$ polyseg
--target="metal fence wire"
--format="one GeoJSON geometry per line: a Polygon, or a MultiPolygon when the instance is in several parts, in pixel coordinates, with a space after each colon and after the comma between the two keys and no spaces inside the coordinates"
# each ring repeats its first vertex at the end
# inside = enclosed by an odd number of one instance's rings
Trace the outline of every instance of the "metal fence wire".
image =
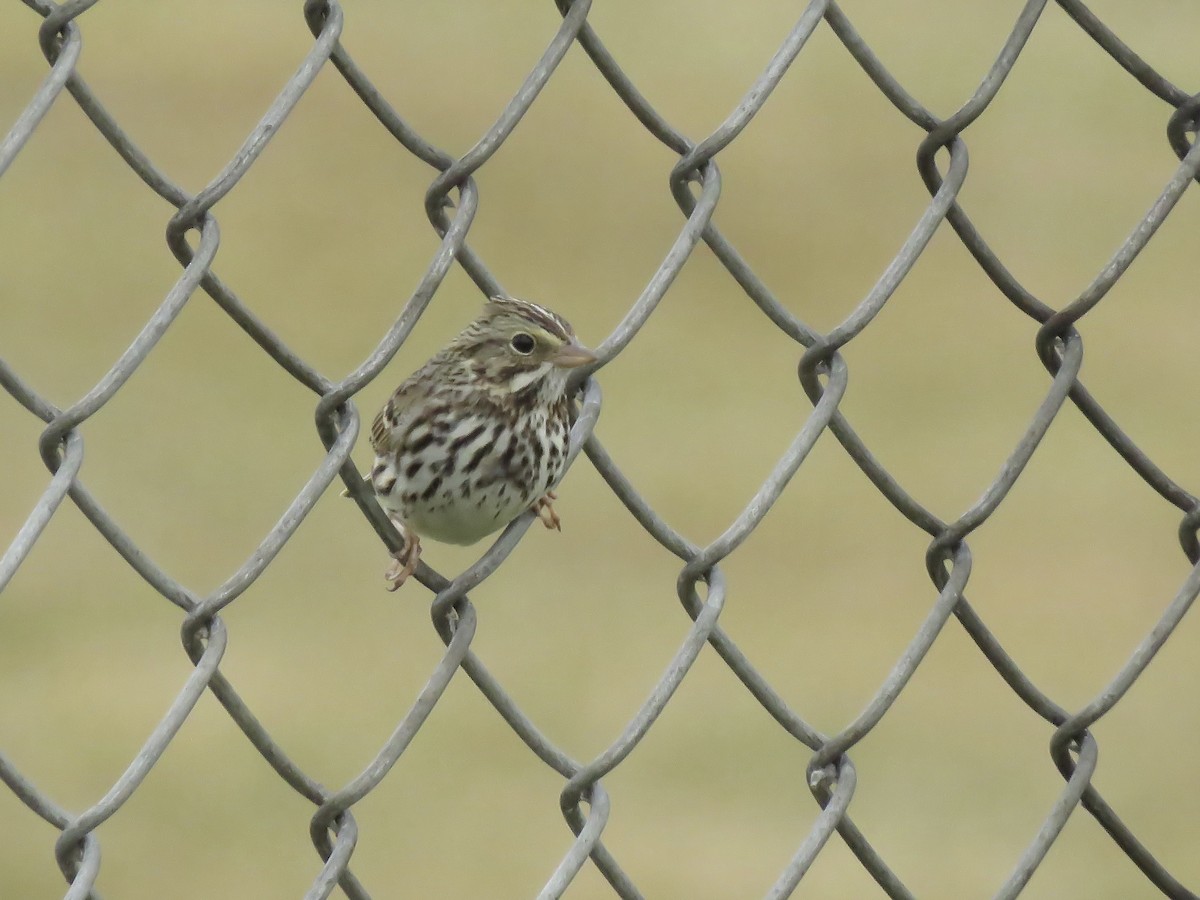
{"type": "MultiPolygon", "coordinates": [[[[97,0],[23,0],[44,20],[37,34],[50,71],[0,144],[1,176],[65,89],[142,183],[175,207],[166,240],[184,271],[128,349],[86,395],[64,410],[51,405],[20,374],[0,360],[0,385],[45,425],[39,449],[52,478],[0,561],[0,589],[7,585],[67,496],[143,580],[183,612],[182,643],[195,668],[127,769],[98,802],[80,813],[69,813],[0,754],[0,778],[30,811],[62,831],[55,850],[71,898],[93,897],[101,860],[97,828],[123,808],[167,750],[205,691],[210,691],[278,776],[315,807],[309,830],[321,863],[306,897],[370,896],[351,865],[358,833],[353,807],[378,786],[412,743],[457,670],[463,670],[534,755],[564,779],[560,810],[576,838],[538,896],[561,897],[590,859],[620,898],[641,898],[642,892],[602,840],[611,804],[603,782],[651,730],[706,644],[715,651],[778,726],[812,751],[807,770],[811,794],[822,810],[767,895],[791,896],[835,832],[890,898],[913,895],[849,814],[857,776],[849,751],[881,722],[952,617],[1019,699],[1054,728],[1049,752],[1063,779],[1062,792],[995,897],[1014,897],[1022,891],[1073,813],[1084,809],[1164,896],[1195,897],[1149,850],[1091,783],[1099,750],[1090,728],[1122,698],[1176,629],[1200,590],[1200,503],[1137,446],[1078,378],[1084,346],[1076,324],[1097,306],[1150,240],[1200,170],[1200,99],[1166,80],[1078,0],[1057,0],[1062,10],[1142,87],[1167,104],[1166,137],[1180,163],[1161,193],[1092,282],[1069,305],[1054,310],[1015,279],[956,201],[967,169],[963,131],[985,112],[1016,63],[1047,2],[1028,0],[974,95],[948,119],[935,117],[890,74],[835,2],[812,0],[743,98],[715,131],[696,143],[686,138],[645,99],[588,22],[590,0],[557,0],[562,24],[498,119],[461,159],[439,150],[407,124],[339,42],[344,12],[335,0],[309,0],[302,9],[314,42],[300,66],[225,168],[195,196],[183,191],[130,139],[78,72],[82,16],[97,0]],[[798,379],[813,411],[756,494],[718,539],[701,548],[664,523],[592,434],[602,405],[595,377],[580,385],[579,415],[572,432],[572,460],[582,452],[649,535],[683,561],[676,590],[692,626],[647,701],[606,750],[586,763],[570,758],[524,713],[470,650],[478,621],[467,594],[501,565],[530,525],[529,514],[514,522],[480,560],[452,581],[423,565],[418,580],[435,593],[431,620],[446,649],[410,710],[362,774],[336,791],[325,788],[291,759],[218,667],[228,639],[221,613],[261,576],[319,498],[361,478],[349,458],[362,424],[353,397],[376,377],[401,346],[456,260],[486,296],[505,292],[466,239],[480,198],[474,176],[507,140],[576,43],[642,127],[678,156],[669,181],[685,223],[645,290],[597,351],[606,364],[622,352],[639,333],[698,243],[703,240],[765,317],[799,346],[798,379]],[[199,288],[291,377],[318,395],[315,419],[325,458],[246,563],[204,597],[168,576],[97,502],[79,478],[84,442],[79,429],[120,391],[199,288]],[[425,212],[442,241],[421,282],[375,350],[345,380],[331,381],[285,345],[212,270],[219,230],[212,208],[236,187],[320,72],[331,64],[396,141],[436,172],[425,196],[425,212]],[[1116,676],[1079,709],[1066,709],[1041,691],[1020,668],[964,596],[972,561],[967,537],[998,511],[1056,417],[1069,401],[1153,491],[1180,510],[1179,544],[1193,568],[1169,605],[1116,676]],[[901,249],[850,315],[825,334],[812,329],[783,306],[712,222],[722,180],[716,159],[755,118],[816,29],[828,27],[892,106],[926,132],[916,162],[931,199],[901,249]],[[746,540],[827,431],[893,507],[930,537],[925,564],[938,598],[862,714],[837,734],[820,734],[795,712],[718,624],[726,594],[721,563],[746,540]],[[992,282],[1018,310],[1038,323],[1036,348],[1051,381],[1023,435],[977,503],[951,522],[934,515],[886,470],[839,409],[849,371],[841,351],[870,325],[945,221],[992,282]]],[[[360,496],[359,506],[390,550],[398,538],[372,499],[360,496]]]]}

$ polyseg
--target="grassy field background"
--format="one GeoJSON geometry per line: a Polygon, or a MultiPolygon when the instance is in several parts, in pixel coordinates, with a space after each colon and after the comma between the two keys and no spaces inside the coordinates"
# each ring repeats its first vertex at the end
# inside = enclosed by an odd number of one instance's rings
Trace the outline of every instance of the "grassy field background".
{"type": "MultiPolygon", "coordinates": [[[[125,388],[85,426],[84,482],[154,560],[195,591],[208,592],[240,566],[322,458],[310,394],[286,375],[200,293],[125,388]]],[[[292,348],[333,379],[357,367],[400,311],[438,245],[420,204],[434,173],[393,142],[329,66],[242,183],[215,208],[223,239],[214,269],[292,348]]],[[[1190,569],[1174,537],[1180,514],[1139,481],[1072,407],[1064,410],[1001,511],[974,536],[969,598],[1031,679],[1071,710],[1093,699],[1159,617],[1190,569]]],[[[1056,8],[1049,9],[992,108],[966,132],[972,164],[961,200],[998,254],[1027,287],[1056,308],[1077,297],[1155,198],[1177,164],[1164,136],[1169,108],[1135,83],[1056,8]]],[[[787,306],[816,329],[836,326],[871,288],[929,201],[913,165],[921,132],[897,114],[822,26],[762,113],[720,159],[725,185],[715,220],[787,306]]],[[[0,601],[0,748],[43,790],[72,811],[95,804],[127,766],[189,674],[177,610],[146,586],[67,502],[0,601]]],[[[292,758],[329,787],[353,779],[387,738],[442,655],[422,586],[384,592],[382,546],[334,486],[261,578],[224,615],[232,638],[222,668],[292,758]]],[[[936,598],[922,564],[927,538],[888,506],[827,434],[761,527],[727,563],[726,628],[798,712],[827,733],[845,727],[873,695],[936,598]]],[[[646,536],[583,459],[561,486],[562,535],[535,530],[477,593],[477,652],[538,725],[575,758],[593,758],[617,736],[659,676],[690,625],[674,595],[679,562],[646,536]]],[[[715,538],[744,505],[812,409],[794,377],[800,350],[767,322],[702,246],[642,332],[600,376],[605,398],[598,436],[666,520],[699,543],[715,538]]],[[[545,301],[598,344],[638,296],[683,223],[666,185],[674,158],[638,125],[576,46],[516,132],[478,176],[482,204],[470,240],[511,293],[545,301]]],[[[172,209],[139,183],[65,93],[0,184],[0,354],[50,401],[66,407],[91,389],[158,305],[180,272],[162,237],[172,209]]],[[[1052,730],[1016,699],[953,622],[887,717],[852,754],[860,776],[852,815],[906,884],[921,898],[990,897],[1029,843],[1063,787],[1046,751],[1052,730]]],[[[1033,350],[1035,326],[1000,296],[945,225],[877,320],[846,350],[851,382],[842,409],[900,483],[943,518],[958,516],[994,478],[1050,383],[1033,350]]],[[[646,739],[605,782],[614,803],[605,841],[649,898],[760,897],[801,843],[818,813],[804,783],[808,753],[776,727],[709,649],[646,739]]],[[[533,897],[571,844],[556,799],[563,783],[527,750],[461,674],[391,775],[354,810],[361,832],[353,866],[376,897],[533,897]]],[[[312,44],[297,3],[103,3],[83,15],[82,74],[142,149],[189,192],[201,189],[227,162],[312,44]]],[[[307,834],[311,811],[261,760],[211,696],[205,696],[147,782],[101,830],[101,886],[107,898],[298,898],[320,868],[307,834]]],[[[1191,191],[1128,274],[1085,322],[1084,380],[1141,446],[1185,487],[1200,485],[1196,292],[1200,197],[1191,191]]],[[[490,126],[559,25],[552,3],[397,4],[347,0],[344,42],[396,108],[432,143],[460,155],[490,126]]],[[[1096,733],[1102,750],[1096,784],[1149,848],[1186,884],[1197,885],[1200,630],[1193,615],[1096,733]]],[[[710,133],[736,104],[797,16],[795,4],[637,3],[597,2],[590,19],[647,98],[693,140],[710,133]]],[[[909,92],[944,117],[968,98],[1002,44],[1021,4],[929,2],[845,5],[848,15],[909,92]]],[[[1134,898],[1155,892],[1089,816],[1077,811],[1024,894],[1031,898],[1134,898]]],[[[1196,89],[1200,6],[1107,0],[1093,7],[1133,48],[1187,91],[1196,89]]],[[[52,854],[57,832],[0,790],[0,897],[43,899],[65,891],[52,854]]],[[[48,481],[36,448],[42,424],[9,399],[0,400],[0,544],[10,541],[48,481]]],[[[389,369],[357,398],[367,420],[394,385],[474,315],[482,298],[456,268],[389,369]]],[[[12,2],[0,7],[0,130],[14,121],[45,75],[34,14],[12,2]]],[[[796,893],[813,899],[883,896],[836,837],[796,893]]],[[[481,550],[428,546],[427,561],[454,574],[481,550]]],[[[590,865],[567,896],[612,896],[590,865]]]]}

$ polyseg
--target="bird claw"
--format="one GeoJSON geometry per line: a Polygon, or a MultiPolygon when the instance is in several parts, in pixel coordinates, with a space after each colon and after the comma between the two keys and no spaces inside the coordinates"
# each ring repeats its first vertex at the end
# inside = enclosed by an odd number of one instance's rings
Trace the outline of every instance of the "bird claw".
{"type": "Polygon", "coordinates": [[[561,522],[560,518],[553,508],[551,501],[558,499],[554,491],[548,491],[546,495],[540,498],[534,503],[532,508],[537,516],[543,523],[547,529],[557,530],[561,532],[561,522]]]}
{"type": "Polygon", "coordinates": [[[415,571],[421,555],[421,547],[419,537],[401,525],[397,525],[405,541],[404,546],[393,554],[393,562],[385,574],[385,579],[392,583],[386,589],[394,592],[400,588],[415,571]]]}

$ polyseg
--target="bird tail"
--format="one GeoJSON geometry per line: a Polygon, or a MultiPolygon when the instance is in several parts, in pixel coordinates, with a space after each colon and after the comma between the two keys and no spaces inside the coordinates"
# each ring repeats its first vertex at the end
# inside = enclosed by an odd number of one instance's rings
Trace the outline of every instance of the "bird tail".
{"type": "MultiPolygon", "coordinates": [[[[352,496],[351,492],[349,488],[345,488],[341,491],[340,496],[344,498],[349,498],[352,496]]],[[[365,483],[370,484],[371,480],[369,476],[363,476],[362,480],[365,483]]]]}

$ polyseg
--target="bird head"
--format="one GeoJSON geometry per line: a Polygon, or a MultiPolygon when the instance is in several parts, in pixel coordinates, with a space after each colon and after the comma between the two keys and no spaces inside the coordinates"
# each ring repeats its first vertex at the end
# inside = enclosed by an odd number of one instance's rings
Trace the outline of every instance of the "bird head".
{"type": "Polygon", "coordinates": [[[467,359],[476,378],[485,382],[491,390],[518,396],[534,388],[544,396],[558,396],[565,390],[570,370],[597,361],[597,356],[578,341],[570,324],[552,311],[529,301],[500,296],[490,299],[483,312],[455,341],[457,352],[467,359]]]}

